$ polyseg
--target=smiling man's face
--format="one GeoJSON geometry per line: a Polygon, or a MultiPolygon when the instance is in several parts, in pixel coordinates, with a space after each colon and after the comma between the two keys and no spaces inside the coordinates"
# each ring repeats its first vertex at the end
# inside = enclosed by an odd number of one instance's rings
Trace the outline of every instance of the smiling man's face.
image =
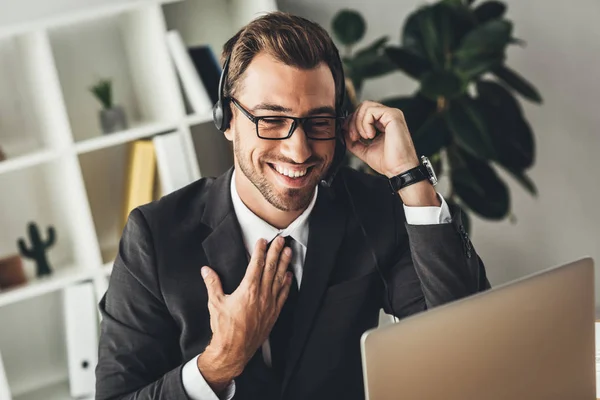
{"type": "MultiPolygon", "coordinates": [[[[335,140],[320,141],[307,139],[303,128],[300,124],[289,139],[281,140],[263,140],[256,135],[256,125],[232,104],[233,117],[230,129],[226,133],[226,137],[234,143],[234,153],[237,172],[241,171],[249,191],[258,192],[274,207],[282,211],[296,211],[305,209],[311,201],[316,186],[329,167],[333,158],[335,147],[335,140]]],[[[235,97],[239,104],[255,116],[277,115],[298,117],[313,116],[333,116],[335,111],[335,86],[333,76],[327,64],[323,63],[312,69],[301,69],[283,64],[263,51],[255,56],[241,77],[235,97]]],[[[238,185],[238,192],[246,185],[238,185]]]]}

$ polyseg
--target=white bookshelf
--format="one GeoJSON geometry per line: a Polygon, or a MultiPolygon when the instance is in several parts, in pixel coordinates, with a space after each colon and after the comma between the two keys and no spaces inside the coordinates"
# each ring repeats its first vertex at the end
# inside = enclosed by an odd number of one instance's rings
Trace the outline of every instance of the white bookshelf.
{"type": "Polygon", "coordinates": [[[185,157],[194,178],[219,175],[233,163],[230,145],[214,127],[211,113],[192,113],[188,108],[164,38],[168,30],[177,29],[187,46],[209,45],[218,57],[224,43],[243,25],[263,12],[276,10],[275,0],[124,0],[124,1],[11,26],[0,26],[0,106],[0,146],[9,158],[0,163],[0,258],[17,253],[17,239],[23,237],[29,245],[27,222],[36,222],[44,239],[48,225],[56,229],[56,243],[47,253],[54,274],[41,279],[35,277],[35,264],[24,258],[28,282],[20,287],[0,290],[0,352],[12,398],[20,400],[61,400],[72,398],[67,349],[63,289],[86,282],[93,282],[97,304],[107,287],[122,230],[121,222],[127,149],[130,142],[167,132],[179,132],[184,144],[185,157]],[[124,107],[130,125],[123,132],[101,134],[98,116],[100,105],[87,89],[100,78],[113,78],[115,102],[124,107]]]}

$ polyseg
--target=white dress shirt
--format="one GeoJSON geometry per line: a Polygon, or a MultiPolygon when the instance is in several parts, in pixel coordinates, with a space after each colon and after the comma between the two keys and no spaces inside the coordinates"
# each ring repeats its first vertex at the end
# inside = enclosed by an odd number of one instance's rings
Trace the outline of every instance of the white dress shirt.
{"type": "MultiPolygon", "coordinates": [[[[310,204],[305,211],[285,229],[277,229],[260,218],[249,209],[240,198],[235,186],[235,169],[232,176],[230,191],[234,210],[240,226],[243,240],[249,257],[257,241],[262,238],[269,242],[278,236],[291,236],[294,240],[292,244],[292,256],[291,265],[299,286],[301,286],[303,267],[306,254],[309,232],[309,217],[316,202],[318,191],[318,185],[310,204]]],[[[191,400],[231,400],[235,393],[235,380],[230,384],[219,399],[204,379],[197,366],[197,356],[184,365],[182,372],[183,386],[191,400]]],[[[448,223],[452,221],[448,205],[440,194],[441,207],[404,207],[407,224],[420,225],[448,223]]],[[[262,352],[265,363],[271,367],[271,351],[268,338],[262,346],[262,352]]]]}

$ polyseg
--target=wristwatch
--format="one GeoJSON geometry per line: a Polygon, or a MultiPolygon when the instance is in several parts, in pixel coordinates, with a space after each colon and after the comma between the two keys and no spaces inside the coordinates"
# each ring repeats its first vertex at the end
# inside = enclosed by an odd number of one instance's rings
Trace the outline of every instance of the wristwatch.
{"type": "Polygon", "coordinates": [[[421,158],[421,165],[404,172],[389,179],[389,183],[393,194],[396,194],[399,190],[418,182],[428,179],[434,187],[438,182],[437,177],[431,163],[427,157],[423,156],[421,158]]]}

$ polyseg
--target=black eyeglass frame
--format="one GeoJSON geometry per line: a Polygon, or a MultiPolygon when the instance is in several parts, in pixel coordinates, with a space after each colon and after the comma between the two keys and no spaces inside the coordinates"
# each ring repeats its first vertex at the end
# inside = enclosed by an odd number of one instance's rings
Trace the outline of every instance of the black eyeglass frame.
{"type": "Polygon", "coordinates": [[[335,120],[336,123],[334,136],[330,138],[316,138],[309,136],[305,130],[304,132],[307,138],[312,140],[325,141],[334,140],[337,138],[339,129],[339,124],[347,118],[343,116],[320,116],[298,117],[283,115],[273,115],[255,116],[246,109],[233,97],[226,98],[233,103],[249,120],[255,124],[257,136],[261,139],[266,140],[284,140],[290,138],[300,123],[303,127],[305,121],[313,119],[319,119],[326,118],[335,120]],[[269,118],[285,118],[293,120],[293,122],[287,135],[287,136],[279,138],[269,138],[261,136],[259,132],[258,124],[261,120],[269,118]]]}

